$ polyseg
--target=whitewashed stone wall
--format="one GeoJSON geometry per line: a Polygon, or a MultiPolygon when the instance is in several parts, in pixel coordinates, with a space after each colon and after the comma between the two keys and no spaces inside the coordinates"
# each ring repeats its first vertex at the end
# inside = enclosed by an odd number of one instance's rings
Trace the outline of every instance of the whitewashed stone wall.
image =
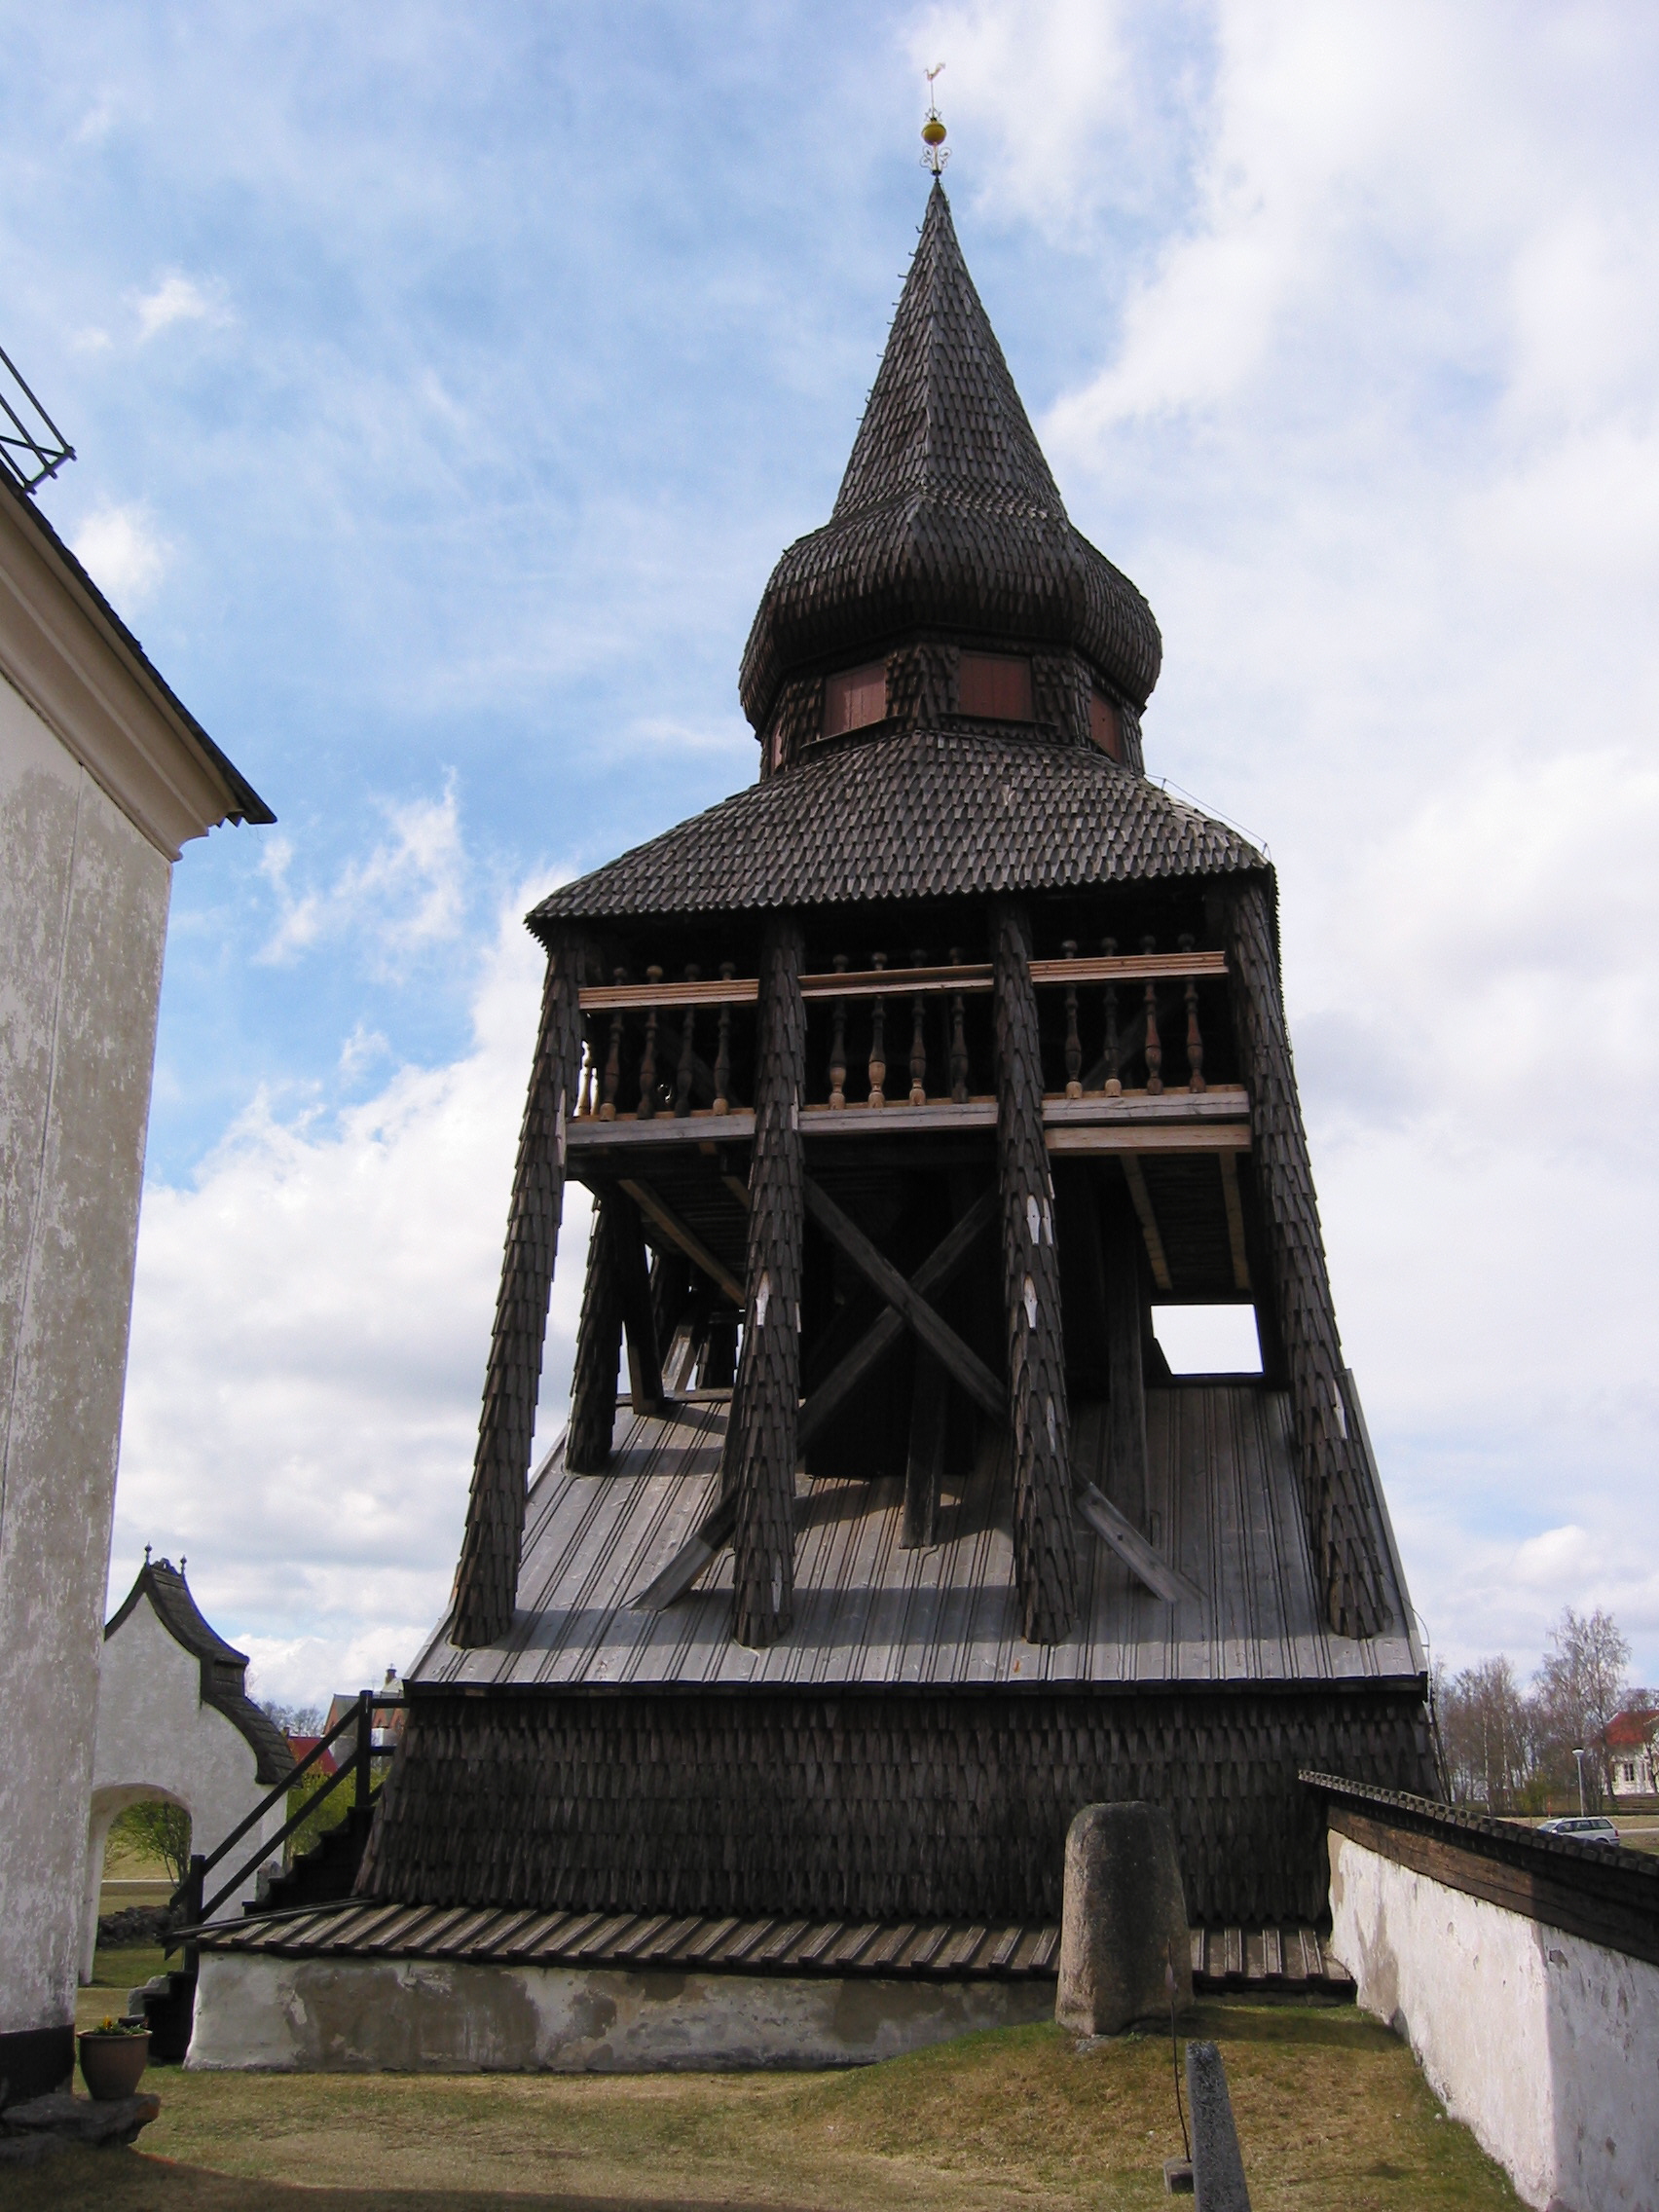
{"type": "Polygon", "coordinates": [[[1582,1940],[1445,1886],[1334,1832],[1330,1836],[1333,1952],[1355,1977],[1359,2004],[1407,2038],[1435,2093],[1509,2174],[1520,2196],[1540,2212],[1659,2212],[1659,1968],[1582,1940]]]}
{"type": "Polygon", "coordinates": [[[940,1981],[608,1971],[415,1960],[287,1959],[203,1950],[188,2067],[203,2070],[467,2072],[476,2071],[610,2072],[837,2066],[873,2062],[975,2031],[1052,2017],[1051,1982],[940,1981]]]}
{"type": "Polygon", "coordinates": [[[168,861],[91,777],[12,686],[0,680],[0,1707],[7,1745],[0,1779],[0,2036],[37,2032],[73,2020],[85,1877],[97,1682],[140,1189],[170,872],[168,861]]]}

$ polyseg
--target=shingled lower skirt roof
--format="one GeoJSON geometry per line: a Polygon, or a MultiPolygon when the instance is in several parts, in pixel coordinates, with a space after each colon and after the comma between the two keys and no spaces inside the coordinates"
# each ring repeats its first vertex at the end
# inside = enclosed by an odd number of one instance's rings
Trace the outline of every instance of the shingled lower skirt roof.
{"type": "Polygon", "coordinates": [[[920,730],[861,742],[766,779],[548,897],[530,916],[533,927],[581,919],[662,916],[1088,886],[1153,878],[1208,875],[1263,868],[1265,858],[1237,833],[1086,746],[1024,734],[920,730]]]}

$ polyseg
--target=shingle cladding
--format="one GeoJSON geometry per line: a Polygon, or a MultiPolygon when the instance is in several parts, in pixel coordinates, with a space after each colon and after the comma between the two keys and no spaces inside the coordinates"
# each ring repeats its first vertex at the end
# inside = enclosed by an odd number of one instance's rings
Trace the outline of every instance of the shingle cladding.
{"type": "Polygon", "coordinates": [[[1229,874],[1264,868],[1265,858],[1239,834],[1087,747],[1033,735],[959,728],[903,732],[845,747],[762,781],[549,896],[529,917],[539,933],[561,923],[1108,885],[1150,878],[1229,874]]]}
{"type": "Polygon", "coordinates": [[[790,671],[856,651],[918,627],[1014,642],[1024,650],[1042,640],[1077,647],[1139,708],[1158,680],[1162,645],[1150,607],[1135,586],[1072,526],[961,253],[944,193],[936,182],[882,361],[830,523],[785,550],[765,590],[744,654],[739,689],[747,715],[759,729],[790,671]]]}

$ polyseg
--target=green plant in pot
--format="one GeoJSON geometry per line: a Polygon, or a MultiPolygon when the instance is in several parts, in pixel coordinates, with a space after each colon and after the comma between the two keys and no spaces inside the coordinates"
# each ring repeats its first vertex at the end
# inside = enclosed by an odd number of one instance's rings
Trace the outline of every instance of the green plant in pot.
{"type": "Polygon", "coordinates": [[[96,2028],[83,2032],[78,2039],[82,2075],[91,2097],[96,2101],[114,2101],[133,2094],[147,2066],[150,2041],[148,2028],[106,2016],[96,2028]]]}

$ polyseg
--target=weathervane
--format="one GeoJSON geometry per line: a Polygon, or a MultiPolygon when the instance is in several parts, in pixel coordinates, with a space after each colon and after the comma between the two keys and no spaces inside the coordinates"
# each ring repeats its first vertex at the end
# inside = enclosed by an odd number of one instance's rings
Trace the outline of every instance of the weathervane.
{"type": "Polygon", "coordinates": [[[925,72],[929,87],[929,107],[921,131],[926,149],[921,162],[937,179],[949,158],[949,153],[944,147],[946,128],[939,114],[934,89],[935,81],[945,65],[941,63],[925,72]]]}

